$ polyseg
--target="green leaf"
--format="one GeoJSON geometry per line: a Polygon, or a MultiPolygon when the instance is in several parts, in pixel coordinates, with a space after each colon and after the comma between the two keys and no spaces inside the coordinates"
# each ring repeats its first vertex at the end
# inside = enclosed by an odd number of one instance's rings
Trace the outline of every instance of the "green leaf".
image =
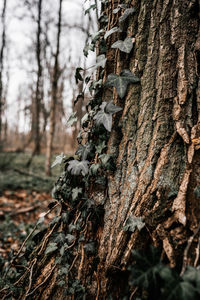
{"type": "Polygon", "coordinates": [[[70,127],[76,122],[77,122],[78,119],[76,115],[76,112],[72,113],[68,119],[66,125],[68,126],[66,127],[70,127]]]}
{"type": "Polygon", "coordinates": [[[119,19],[119,21],[120,23],[125,21],[128,17],[136,11],[134,7],[130,8],[127,8],[124,12],[124,13],[119,19]]]}
{"type": "Polygon", "coordinates": [[[70,234],[67,234],[66,237],[67,242],[70,244],[75,240],[75,236],[70,234]]]}
{"type": "Polygon", "coordinates": [[[131,252],[133,253],[133,259],[137,262],[128,268],[131,272],[129,283],[134,286],[143,288],[147,290],[159,289],[159,285],[158,287],[160,273],[163,267],[163,266],[160,260],[160,254],[159,250],[153,247],[150,247],[149,251],[145,254],[141,252],[135,251],[131,252]]]}
{"type": "Polygon", "coordinates": [[[119,32],[120,29],[117,27],[113,27],[113,28],[106,32],[104,36],[104,39],[106,39],[112,34],[116,32],[119,32]]]}
{"type": "Polygon", "coordinates": [[[124,41],[120,40],[117,41],[113,44],[112,44],[111,48],[117,48],[121,51],[126,53],[130,53],[133,47],[132,37],[131,39],[131,37],[127,37],[124,41]]]}
{"type": "Polygon", "coordinates": [[[64,233],[60,232],[60,234],[59,232],[54,240],[55,243],[58,244],[64,244],[65,240],[65,236],[64,233]]]}
{"type": "Polygon", "coordinates": [[[89,114],[87,113],[82,117],[81,122],[81,124],[85,124],[83,123],[86,122],[88,120],[89,114]]]}
{"type": "Polygon", "coordinates": [[[45,254],[49,254],[57,250],[58,248],[57,244],[54,242],[50,242],[52,243],[49,243],[48,247],[46,249],[45,254]]]}
{"type": "Polygon", "coordinates": [[[96,175],[98,171],[99,167],[100,169],[100,164],[92,164],[90,168],[90,171],[92,175],[96,175]]]}
{"type": "Polygon", "coordinates": [[[85,160],[80,161],[76,160],[72,160],[68,162],[68,166],[67,170],[71,172],[72,175],[78,175],[82,174],[84,177],[87,173],[88,175],[89,167],[88,168],[89,161],[85,160]]]}
{"type": "Polygon", "coordinates": [[[113,14],[115,14],[119,12],[121,8],[119,7],[114,9],[113,10],[113,14]]]}
{"type": "Polygon", "coordinates": [[[194,191],[195,196],[198,198],[200,198],[200,186],[197,186],[194,191]]]}
{"type": "Polygon", "coordinates": [[[56,156],[56,158],[54,162],[52,163],[51,168],[52,168],[59,164],[60,166],[62,163],[64,158],[65,160],[66,156],[65,157],[64,153],[59,154],[61,155],[56,156]]]}
{"type": "Polygon", "coordinates": [[[139,231],[145,226],[144,219],[145,218],[141,217],[130,216],[127,220],[125,225],[124,227],[124,231],[129,231],[134,232],[136,229],[136,227],[139,231]]]}
{"type": "Polygon", "coordinates": [[[112,155],[110,154],[103,154],[99,156],[99,158],[104,166],[106,166],[109,161],[112,157],[112,155]]]}
{"type": "Polygon", "coordinates": [[[58,272],[59,275],[64,275],[62,274],[67,275],[69,271],[69,265],[68,264],[66,265],[65,266],[60,268],[58,272]]]}
{"type": "Polygon", "coordinates": [[[50,225],[53,225],[57,223],[61,220],[61,216],[56,216],[51,220],[50,225]]]}
{"type": "Polygon", "coordinates": [[[122,99],[126,94],[127,88],[130,83],[136,83],[140,81],[140,79],[128,70],[123,70],[120,75],[114,74],[113,73],[109,75],[108,76],[105,86],[112,86],[116,88],[118,94],[122,99]]]}
{"type": "Polygon", "coordinates": [[[103,142],[102,142],[95,147],[96,148],[96,152],[99,154],[103,153],[102,152],[107,146],[104,140],[103,142]]]}
{"type": "Polygon", "coordinates": [[[110,132],[112,127],[112,114],[105,113],[105,111],[104,110],[100,110],[94,117],[94,119],[97,125],[101,125],[102,124],[106,129],[107,130],[110,132]]]}
{"type": "Polygon", "coordinates": [[[79,146],[75,154],[79,156],[82,160],[86,160],[88,156],[92,149],[92,145],[88,143],[85,145],[79,145],[79,146]]]}
{"type": "Polygon", "coordinates": [[[75,76],[76,84],[78,84],[78,81],[83,81],[83,78],[81,74],[80,75],[80,71],[83,71],[83,68],[77,67],[79,68],[76,68],[75,76]]]}
{"type": "Polygon", "coordinates": [[[184,300],[189,300],[198,299],[197,296],[196,290],[193,284],[188,281],[184,281],[175,271],[167,267],[166,267],[161,270],[160,275],[162,279],[163,279],[165,284],[163,289],[162,292],[163,299],[170,300],[175,300],[179,299],[184,300]]]}
{"type": "Polygon", "coordinates": [[[113,101],[111,101],[107,103],[104,109],[106,113],[108,113],[113,114],[118,112],[122,110],[122,108],[113,104],[113,101]]]}
{"type": "Polygon", "coordinates": [[[200,269],[194,268],[196,267],[188,266],[187,267],[187,268],[183,276],[183,280],[186,281],[190,282],[190,283],[194,284],[194,285],[196,288],[199,294],[200,292],[200,269]]]}
{"type": "Polygon", "coordinates": [[[84,245],[84,250],[85,248],[86,253],[91,253],[92,255],[95,251],[95,243],[93,242],[89,242],[91,243],[88,243],[84,245]]]}
{"type": "Polygon", "coordinates": [[[64,224],[68,223],[69,217],[69,212],[64,212],[66,213],[62,213],[61,218],[61,220],[64,222],[62,223],[66,223],[64,224]]]}
{"type": "Polygon", "coordinates": [[[75,187],[77,188],[72,189],[72,200],[74,201],[78,198],[79,194],[83,193],[82,192],[82,188],[81,188],[75,187]]]}
{"type": "Polygon", "coordinates": [[[59,280],[61,281],[58,281],[57,285],[60,287],[64,286],[65,284],[66,286],[66,282],[63,280],[59,280]]]}
{"type": "Polygon", "coordinates": [[[41,224],[44,223],[44,217],[40,217],[37,222],[36,225],[36,226],[41,224]]]}
{"type": "Polygon", "coordinates": [[[96,66],[94,67],[98,68],[96,67],[100,67],[104,68],[106,63],[107,59],[105,56],[105,54],[100,54],[102,55],[97,56],[96,62],[96,66]]]}

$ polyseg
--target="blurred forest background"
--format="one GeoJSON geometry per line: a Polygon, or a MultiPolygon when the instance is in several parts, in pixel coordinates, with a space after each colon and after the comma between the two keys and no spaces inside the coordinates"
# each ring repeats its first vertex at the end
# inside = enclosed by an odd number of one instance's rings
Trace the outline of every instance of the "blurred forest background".
{"type": "MultiPolygon", "coordinates": [[[[0,7],[0,233],[0,261],[11,259],[13,251],[17,252],[24,238],[33,229],[35,220],[42,217],[52,199],[51,194],[52,189],[62,170],[62,166],[51,167],[55,157],[63,152],[67,157],[75,153],[77,135],[85,112],[85,108],[90,92],[87,84],[76,84],[76,68],[80,71],[83,79],[95,76],[95,47],[89,48],[92,36],[97,30],[97,19],[99,12],[96,1],[72,0],[0,0],[0,7]]],[[[53,218],[54,214],[48,214],[46,221],[53,218]]]]}
{"type": "MultiPolygon", "coordinates": [[[[82,68],[81,75],[85,78],[90,75],[95,76],[93,66],[95,62],[94,49],[88,53],[88,45],[92,35],[97,29],[98,6],[97,1],[69,0],[1,0],[0,5],[0,114],[0,168],[1,172],[0,179],[0,190],[4,189],[4,183],[8,188],[14,184],[11,179],[15,170],[17,178],[23,175],[26,179],[32,172],[40,174],[52,175],[51,164],[55,154],[63,152],[70,155],[74,152],[76,145],[76,137],[85,111],[85,107],[90,90],[82,84],[77,85],[75,81],[75,72],[78,67],[82,68]],[[68,117],[76,111],[76,122],[70,129],[67,124],[68,117]],[[8,168],[12,168],[12,174],[5,175],[8,168]]],[[[21,186],[17,183],[16,188],[21,186]]]]}

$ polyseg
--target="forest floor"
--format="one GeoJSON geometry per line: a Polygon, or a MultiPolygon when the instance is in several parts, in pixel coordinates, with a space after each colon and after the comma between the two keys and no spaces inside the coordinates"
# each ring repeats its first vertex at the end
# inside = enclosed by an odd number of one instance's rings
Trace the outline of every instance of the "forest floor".
{"type": "MultiPolygon", "coordinates": [[[[38,219],[44,216],[48,209],[48,205],[52,202],[51,191],[56,180],[61,172],[60,167],[55,167],[52,171],[52,176],[50,177],[45,176],[44,168],[45,156],[43,155],[35,156],[29,168],[26,165],[30,157],[30,154],[18,153],[0,153],[0,265],[2,261],[9,260],[16,254],[24,240],[34,227],[38,219]]],[[[54,217],[55,211],[47,215],[44,222],[47,223],[54,217]]]]}

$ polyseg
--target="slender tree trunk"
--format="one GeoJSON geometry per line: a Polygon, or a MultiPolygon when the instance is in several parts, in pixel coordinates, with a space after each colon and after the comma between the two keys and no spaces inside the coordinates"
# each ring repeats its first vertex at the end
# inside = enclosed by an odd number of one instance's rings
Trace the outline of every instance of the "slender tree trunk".
{"type": "Polygon", "coordinates": [[[51,168],[50,170],[52,152],[53,142],[55,127],[55,118],[57,99],[58,82],[59,78],[59,63],[60,45],[60,41],[62,22],[62,0],[60,0],[59,5],[58,25],[57,40],[57,45],[55,57],[54,68],[53,73],[52,88],[52,92],[50,108],[49,129],[47,140],[46,161],[45,170],[47,175],[51,175],[51,168]]]}
{"type": "Polygon", "coordinates": [[[3,94],[3,80],[4,62],[4,55],[6,43],[6,22],[5,24],[6,12],[7,0],[4,0],[3,4],[2,17],[1,15],[2,29],[1,47],[0,52],[0,147],[1,149],[2,139],[2,116],[4,103],[3,94]]]}
{"type": "MultiPolygon", "coordinates": [[[[166,261],[172,266],[183,270],[185,264],[195,265],[198,249],[198,239],[191,239],[195,232],[199,234],[200,210],[198,194],[193,192],[200,186],[200,152],[199,148],[200,124],[200,98],[199,65],[200,49],[199,6],[198,1],[162,0],[149,1],[143,0],[134,0],[136,11],[124,24],[122,36],[126,33],[135,38],[134,48],[130,54],[125,54],[111,48],[112,43],[116,41],[117,35],[110,36],[107,41],[107,55],[106,76],[113,72],[118,74],[124,69],[129,69],[142,79],[137,85],[130,85],[125,99],[121,100],[113,89],[104,88],[103,101],[113,99],[115,104],[123,108],[123,113],[114,117],[108,150],[116,159],[116,170],[108,176],[106,185],[92,182],[88,188],[90,204],[95,206],[86,217],[82,211],[84,204],[80,201],[75,209],[71,209],[71,203],[65,187],[61,199],[62,209],[72,213],[67,225],[55,225],[48,234],[62,231],[65,235],[75,231],[76,239],[67,249],[63,257],[68,261],[67,274],[63,270],[64,265],[55,264],[55,256],[59,257],[60,248],[52,255],[34,256],[38,264],[31,289],[32,299],[111,299],[123,299],[124,295],[128,295],[128,299],[136,299],[136,295],[128,290],[127,267],[130,262],[131,251],[152,244],[161,246],[166,261]],[[124,231],[124,225],[130,216],[143,217],[145,221],[145,230],[132,232],[124,231]],[[79,297],[76,287],[79,281],[85,288],[86,296],[79,297]],[[95,255],[87,245],[93,242],[96,247],[95,255]],[[191,240],[191,252],[184,251],[191,240]],[[104,213],[95,212],[100,205],[104,213]],[[60,284],[61,273],[64,283],[60,284]],[[80,225],[82,229],[74,229],[80,225]]],[[[116,5],[110,0],[106,11],[109,21],[107,31],[115,26],[119,16],[111,14],[116,5]]],[[[74,179],[59,179],[59,191],[62,184],[73,185],[74,179]]],[[[77,185],[82,186],[78,176],[77,185]]]]}
{"type": "Polygon", "coordinates": [[[37,73],[37,80],[36,87],[35,100],[34,107],[35,115],[33,127],[35,129],[33,130],[34,136],[34,154],[39,154],[40,152],[40,114],[41,110],[42,92],[42,66],[41,59],[42,61],[41,54],[41,39],[42,29],[41,25],[42,17],[42,0],[38,0],[38,9],[37,30],[37,43],[36,48],[37,68],[38,68],[37,73]]]}

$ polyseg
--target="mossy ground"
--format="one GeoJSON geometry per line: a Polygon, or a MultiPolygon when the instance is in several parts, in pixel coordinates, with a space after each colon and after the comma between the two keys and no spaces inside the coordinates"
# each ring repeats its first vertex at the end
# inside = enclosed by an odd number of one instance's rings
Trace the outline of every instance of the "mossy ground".
{"type": "MultiPolygon", "coordinates": [[[[30,167],[27,167],[27,163],[31,156],[31,154],[23,153],[19,153],[11,152],[13,153],[6,152],[8,153],[0,153],[0,194],[5,190],[14,190],[21,189],[38,191],[43,192],[48,192],[50,193],[56,179],[59,175],[61,170],[60,171],[60,166],[56,166],[56,167],[52,169],[52,176],[50,177],[46,176],[44,171],[45,165],[45,155],[43,154],[34,156],[30,167]]],[[[52,159],[52,162],[55,158],[55,155],[52,159]]]]}

